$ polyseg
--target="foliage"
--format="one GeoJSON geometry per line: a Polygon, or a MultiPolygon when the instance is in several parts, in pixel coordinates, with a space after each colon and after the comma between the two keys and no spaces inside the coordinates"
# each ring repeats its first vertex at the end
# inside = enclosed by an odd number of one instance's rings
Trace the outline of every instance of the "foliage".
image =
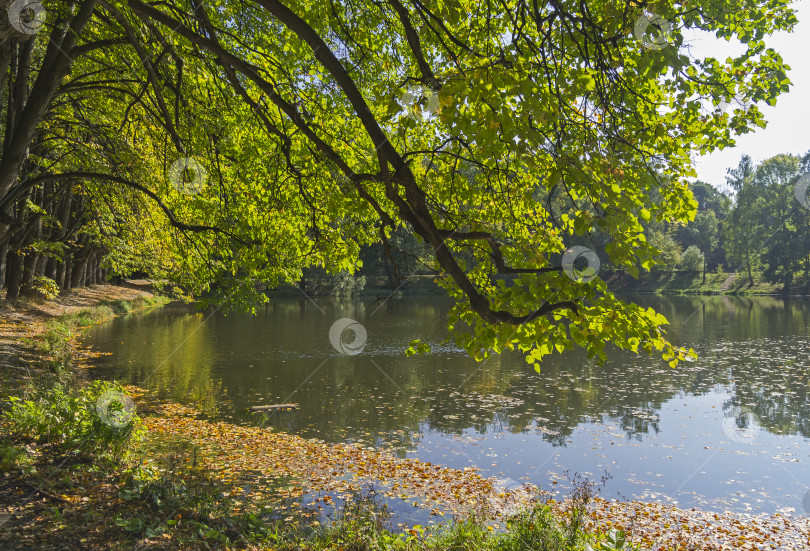
{"type": "Polygon", "coordinates": [[[95,257],[112,273],[145,272],[177,282],[194,298],[251,311],[263,297],[256,286],[298,282],[304,269],[316,266],[331,274],[358,271],[360,250],[380,242],[391,260],[412,256],[414,240],[428,254],[417,253],[457,304],[450,319],[459,343],[478,359],[505,349],[520,349],[532,365],[553,352],[580,346],[602,361],[607,342],[628,350],[656,353],[675,365],[689,353],[666,341],[663,316],[616,298],[598,277],[591,282],[574,282],[562,270],[562,255],[570,246],[598,244],[603,263],[633,272],[654,267],[659,251],[650,241],[645,224],[687,224],[697,208],[686,179],[694,175],[691,152],[721,149],[765,121],[757,106],[720,112],[713,106],[739,97],[770,106],[789,86],[784,60],[765,43],[772,33],[793,28],[797,19],[787,0],[746,0],[746,10],[729,0],[696,7],[669,1],[645,7],[673,24],[671,38],[660,45],[633,35],[636,22],[647,15],[644,5],[619,2],[485,3],[463,0],[429,6],[421,2],[267,1],[246,4],[237,0],[104,3],[83,0],[73,3],[47,2],[43,29],[29,39],[3,42],[9,86],[30,101],[0,102],[4,157],[0,163],[0,198],[15,215],[0,225],[0,246],[8,243],[15,274],[31,274],[18,255],[33,243],[66,244],[66,248],[39,246],[46,261],[63,252],[80,283],[89,250],[91,277],[98,273],[95,257]],[[722,40],[738,40],[744,47],[737,57],[694,59],[684,44],[684,32],[697,29],[722,40]],[[402,250],[392,236],[398,231],[410,235],[402,250]],[[517,275],[508,284],[499,275],[517,275]]]}
{"type": "Polygon", "coordinates": [[[690,245],[683,254],[679,268],[679,269],[689,271],[700,271],[703,267],[704,259],[704,255],[696,245],[690,245]]]}
{"type": "Polygon", "coordinates": [[[659,263],[653,269],[658,271],[663,270],[670,270],[675,268],[681,261],[681,247],[669,234],[653,230],[650,234],[649,241],[651,246],[658,250],[659,263]]]}
{"type": "Polygon", "coordinates": [[[5,438],[0,441],[0,472],[7,472],[19,467],[20,465],[25,463],[28,458],[26,450],[22,447],[6,441],[5,438]]]}
{"type": "Polygon", "coordinates": [[[47,300],[55,298],[59,295],[60,290],[58,284],[53,279],[43,276],[36,275],[38,276],[34,276],[34,281],[33,294],[41,297],[47,300]]]}
{"type": "Polygon", "coordinates": [[[355,296],[361,292],[365,286],[365,276],[359,275],[355,276],[347,271],[342,271],[335,274],[330,274],[321,268],[316,267],[303,270],[301,284],[304,291],[309,295],[314,296],[327,295],[343,297],[355,296]]]}
{"type": "Polygon", "coordinates": [[[81,390],[67,389],[58,383],[27,398],[11,397],[4,412],[4,420],[8,425],[10,435],[21,440],[51,444],[63,453],[68,454],[110,456],[118,459],[124,454],[131,439],[140,437],[140,420],[135,416],[125,425],[119,427],[103,422],[96,409],[99,398],[106,392],[122,392],[121,387],[111,382],[98,381],[81,390]]]}
{"type": "Polygon", "coordinates": [[[726,228],[732,258],[747,269],[750,279],[752,272],[763,266],[763,273],[769,281],[780,281],[788,289],[795,276],[802,273],[807,277],[810,266],[810,210],[797,200],[796,193],[801,164],[800,158],[790,155],[778,155],[755,166],[744,157],[735,173],[743,176],[733,182],[738,191],[736,203],[726,228]]]}

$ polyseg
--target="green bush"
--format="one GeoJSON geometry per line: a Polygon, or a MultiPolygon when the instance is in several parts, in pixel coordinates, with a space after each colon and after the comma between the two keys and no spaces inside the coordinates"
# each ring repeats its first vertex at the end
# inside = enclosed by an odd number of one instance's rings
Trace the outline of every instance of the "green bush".
{"type": "Polygon", "coordinates": [[[62,452],[88,456],[101,455],[119,458],[124,455],[131,440],[140,435],[140,419],[133,413],[122,411],[124,404],[117,397],[125,394],[117,384],[104,381],[97,381],[80,390],[69,390],[59,383],[36,393],[34,397],[27,399],[11,396],[3,416],[12,437],[52,445],[62,452]]]}
{"type": "Polygon", "coordinates": [[[34,283],[31,294],[45,299],[52,299],[58,297],[60,293],[59,285],[52,279],[41,275],[34,275],[34,283]]]}
{"type": "Polygon", "coordinates": [[[690,245],[683,254],[681,260],[679,267],[681,270],[692,271],[701,271],[703,266],[703,254],[696,245],[690,245]]]}
{"type": "Polygon", "coordinates": [[[583,549],[584,545],[582,536],[576,527],[568,530],[554,517],[549,507],[542,505],[537,505],[531,509],[520,513],[509,519],[507,532],[503,535],[495,549],[499,551],[521,551],[530,549],[541,551],[564,551],[578,549],[583,549]]]}
{"type": "Polygon", "coordinates": [[[0,442],[0,472],[4,472],[12,470],[16,468],[21,464],[25,462],[28,457],[27,452],[22,448],[6,442],[0,442]]]}

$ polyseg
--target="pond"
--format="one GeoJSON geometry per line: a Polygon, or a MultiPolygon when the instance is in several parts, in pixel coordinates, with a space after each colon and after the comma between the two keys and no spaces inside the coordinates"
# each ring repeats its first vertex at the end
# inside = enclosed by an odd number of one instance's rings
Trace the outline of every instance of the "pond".
{"type": "Polygon", "coordinates": [[[656,308],[670,319],[669,336],[677,344],[694,347],[700,359],[673,369],[661,360],[614,349],[602,366],[577,351],[547,358],[538,374],[519,354],[503,354],[478,363],[444,339],[448,300],[441,297],[402,298],[384,306],[372,300],[276,299],[254,317],[201,313],[181,304],[121,317],[91,329],[83,342],[106,354],[98,360],[99,375],[156,390],[163,395],[199,407],[211,417],[249,423],[263,422],[284,431],[334,442],[351,442],[457,468],[472,467],[513,484],[526,481],[565,496],[574,473],[596,480],[609,473],[602,496],[671,503],[685,508],[758,513],[808,514],[802,503],[810,504],[810,400],[807,369],[810,364],[810,299],[627,295],[625,299],[656,308]],[[355,319],[366,331],[365,343],[351,337],[362,337],[362,330],[344,332],[343,354],[330,343],[330,328],[341,318],[355,319]],[[247,413],[249,405],[297,402],[301,409],[267,416],[247,413]],[[431,355],[406,357],[409,342],[418,337],[434,345],[431,355]]]}

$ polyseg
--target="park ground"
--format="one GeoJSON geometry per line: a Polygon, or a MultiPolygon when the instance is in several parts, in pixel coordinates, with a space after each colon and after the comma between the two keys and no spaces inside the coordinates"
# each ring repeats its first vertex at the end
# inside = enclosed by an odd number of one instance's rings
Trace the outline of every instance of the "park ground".
{"type": "Polygon", "coordinates": [[[700,272],[643,272],[638,279],[622,272],[614,272],[602,274],[609,288],[616,292],[630,292],[676,294],[711,294],[805,296],[810,295],[810,286],[806,283],[796,283],[787,287],[783,284],[766,281],[760,272],[753,272],[751,281],[747,273],[742,272],[730,273],[706,273],[705,282],[700,272]]]}
{"type": "Polygon", "coordinates": [[[530,485],[505,494],[473,470],[460,471],[350,445],[330,444],[256,426],[242,426],[206,420],[190,406],[167,402],[139,388],[92,380],[94,351],[82,348],[76,338],[84,327],[129,311],[160,306],[167,300],[153,294],[146,281],[131,281],[122,286],[100,285],[75,290],[52,300],[0,301],[0,548],[7,549],[402,549],[414,550],[465,549],[607,549],[621,549],[618,529],[629,536],[624,549],[810,549],[810,521],[805,517],[758,516],[679,509],[672,506],[629,501],[606,501],[597,497],[593,485],[582,481],[572,498],[558,503],[530,485]],[[133,396],[138,414],[126,429],[114,429],[99,423],[94,409],[98,392],[115,390],[133,396]],[[437,522],[427,527],[402,525],[389,521],[383,500],[403,500],[430,511],[437,522]],[[524,511],[507,519],[507,512],[524,511]]]}

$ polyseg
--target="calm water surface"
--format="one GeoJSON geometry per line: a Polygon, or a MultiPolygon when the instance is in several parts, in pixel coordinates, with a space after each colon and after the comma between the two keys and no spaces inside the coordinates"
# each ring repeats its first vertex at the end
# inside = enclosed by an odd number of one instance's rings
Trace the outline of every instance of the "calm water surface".
{"type": "Polygon", "coordinates": [[[633,498],[722,511],[806,514],[801,503],[810,488],[810,398],[807,369],[810,364],[810,300],[796,299],[637,295],[626,298],[664,313],[671,322],[670,337],[678,344],[695,347],[700,359],[672,370],[661,360],[614,350],[602,367],[578,352],[551,356],[538,374],[517,354],[504,354],[478,364],[445,340],[444,321],[450,302],[438,297],[400,299],[390,313],[370,300],[275,300],[255,317],[202,314],[182,305],[121,317],[92,329],[84,343],[109,354],[99,360],[100,375],[151,388],[169,397],[199,406],[211,416],[242,422],[258,422],[245,409],[251,405],[296,402],[300,411],[273,415],[266,422],[286,431],[333,442],[355,442],[458,468],[477,467],[483,475],[530,482],[565,495],[569,488],[566,472],[598,479],[605,471],[612,476],[602,493],[605,497],[633,498]],[[367,343],[360,355],[339,355],[329,342],[329,328],[340,318],[354,318],[367,329],[367,343]],[[406,357],[407,344],[418,337],[434,345],[432,355],[406,357]]]}

